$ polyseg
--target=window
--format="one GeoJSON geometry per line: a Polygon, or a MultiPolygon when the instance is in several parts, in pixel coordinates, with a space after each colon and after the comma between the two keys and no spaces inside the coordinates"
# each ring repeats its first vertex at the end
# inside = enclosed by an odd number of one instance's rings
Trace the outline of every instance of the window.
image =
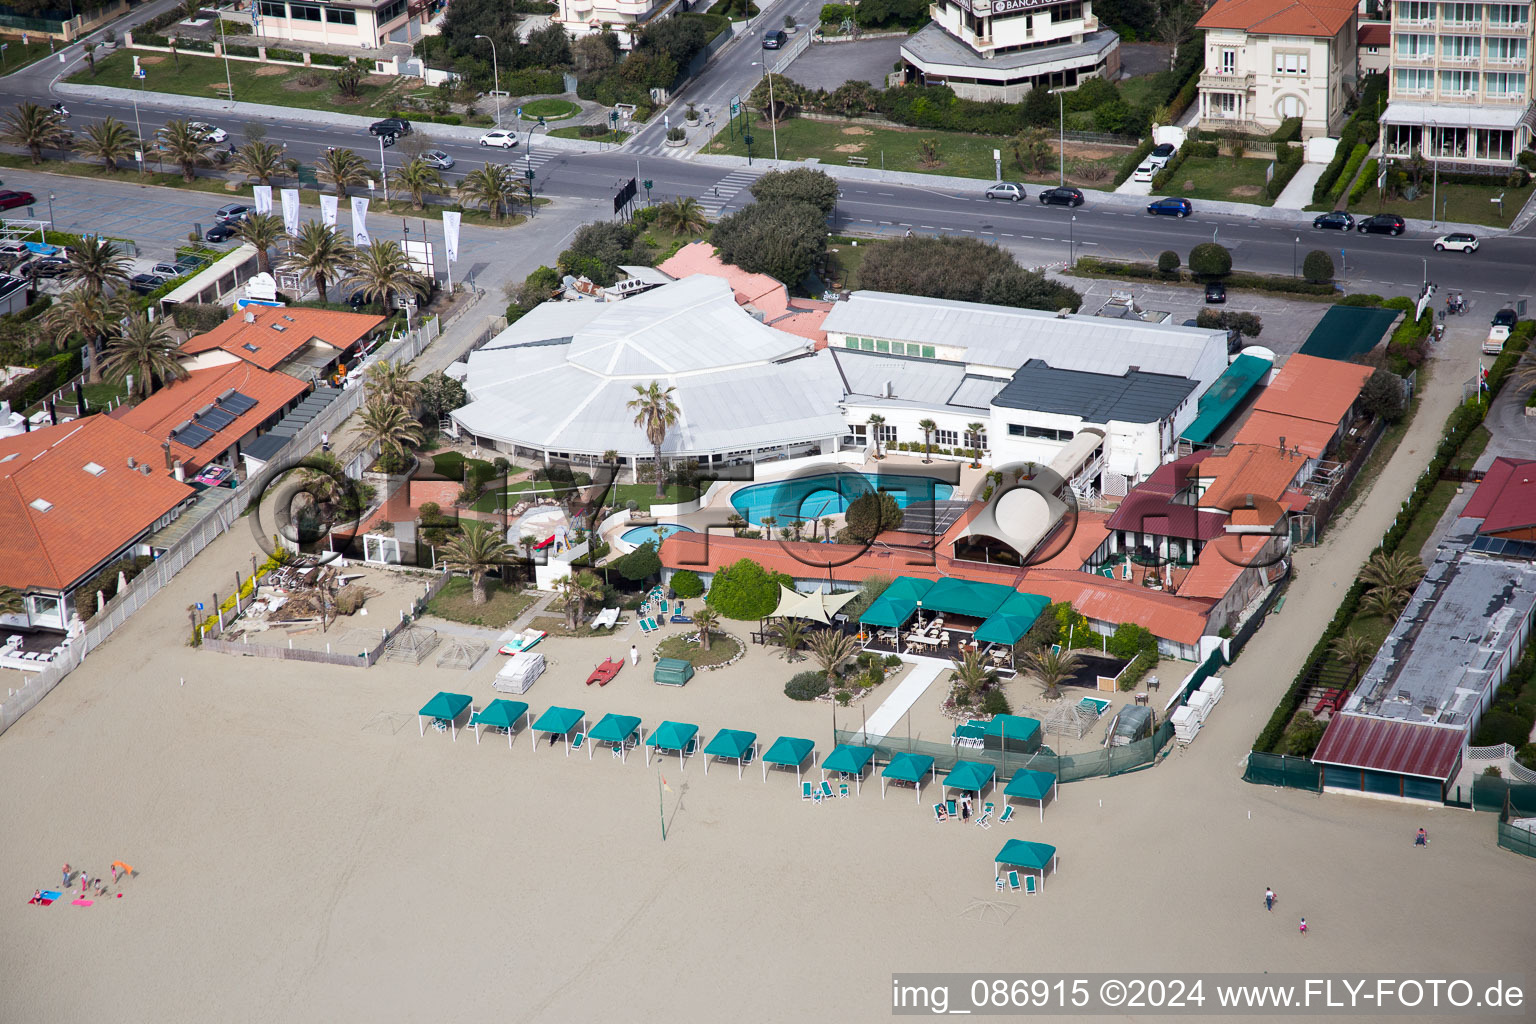
{"type": "Polygon", "coordinates": [[[1236,69],[1236,50],[1233,48],[1223,48],[1221,51],[1221,73],[1225,75],[1230,75],[1235,73],[1236,69]]]}
{"type": "Polygon", "coordinates": [[[1275,56],[1275,73],[1285,75],[1306,75],[1308,71],[1308,54],[1304,53],[1276,51],[1275,56]]]}
{"type": "Polygon", "coordinates": [[[1396,36],[1396,53],[1399,58],[1410,59],[1425,59],[1433,57],[1435,50],[1435,37],[1430,34],[1417,34],[1409,33],[1396,36]]]}
{"type": "Polygon", "coordinates": [[[1434,4],[1423,0],[1410,0],[1396,5],[1400,22],[1427,22],[1433,20],[1434,4]]]}
{"type": "Polygon", "coordinates": [[[330,8],[325,9],[325,21],[332,24],[351,25],[356,25],[356,14],[354,10],[330,8]]]}
{"type": "Polygon", "coordinates": [[[1481,49],[1481,41],[1479,37],[1453,35],[1441,37],[1441,56],[1448,60],[1470,63],[1476,62],[1480,55],[1481,49]]]}
{"type": "Polygon", "coordinates": [[[1479,74],[1471,71],[1443,70],[1440,73],[1440,93],[1445,94],[1467,94],[1476,92],[1479,74]]]}
{"type": "Polygon", "coordinates": [[[897,440],[897,429],[894,425],[884,424],[878,428],[878,439],[884,443],[895,443],[897,440]]]}
{"type": "Polygon", "coordinates": [[[1492,26],[1509,27],[1524,25],[1529,22],[1529,5],[1490,4],[1486,6],[1488,24],[1492,26]]]}
{"type": "Polygon", "coordinates": [[[1008,434],[1012,437],[1022,437],[1026,436],[1026,428],[1020,424],[1008,424],[1008,434]]]}
{"type": "Polygon", "coordinates": [[[406,10],[406,0],[392,0],[394,1],[379,9],[376,18],[377,25],[381,27],[403,15],[406,10]]]}
{"type": "Polygon", "coordinates": [[[1512,63],[1523,62],[1527,57],[1527,40],[1522,38],[1496,37],[1488,37],[1486,41],[1487,45],[1487,60],[1491,63],[1512,63]]]}
{"type": "Polygon", "coordinates": [[[321,10],[318,6],[305,3],[290,4],[290,17],[294,20],[300,20],[318,22],[322,19],[321,10]]]}
{"type": "Polygon", "coordinates": [[[1062,442],[1070,441],[1074,435],[1074,431],[1043,427],[1028,426],[1024,429],[1026,437],[1062,442]]]}
{"type": "Polygon", "coordinates": [[[947,447],[956,447],[959,443],[958,432],[950,429],[939,429],[934,432],[934,441],[937,445],[947,447]]]}
{"type": "Polygon", "coordinates": [[[1394,83],[1397,92],[1429,92],[1433,87],[1433,71],[1429,69],[1409,69],[1399,68],[1394,71],[1395,77],[1394,83]]]}
{"type": "Polygon", "coordinates": [[[1485,76],[1487,96],[1494,97],[1520,96],[1524,94],[1526,78],[1525,74],[1489,72],[1485,76]]]}
{"type": "Polygon", "coordinates": [[[1441,18],[1443,22],[1451,24],[1475,24],[1480,22],[1482,15],[1480,3],[1441,3],[1441,18]]]}
{"type": "Polygon", "coordinates": [[[263,0],[260,4],[260,14],[262,17],[283,18],[287,18],[286,8],[285,4],[280,2],[271,2],[271,0],[263,0]]]}
{"type": "Polygon", "coordinates": [[[849,424],[848,429],[850,434],[857,439],[862,440],[866,437],[867,426],[864,424],[849,424]]]}
{"type": "Polygon", "coordinates": [[[1279,98],[1276,102],[1276,114],[1281,119],[1305,116],[1305,105],[1299,96],[1288,95],[1279,98]]]}
{"type": "Polygon", "coordinates": [[[1236,106],[1234,93],[1212,93],[1209,97],[1209,103],[1212,113],[1218,116],[1230,117],[1235,115],[1236,106]]]}
{"type": "Polygon", "coordinates": [[[974,434],[967,433],[966,442],[968,446],[986,449],[987,445],[987,436],[985,430],[974,434]]]}

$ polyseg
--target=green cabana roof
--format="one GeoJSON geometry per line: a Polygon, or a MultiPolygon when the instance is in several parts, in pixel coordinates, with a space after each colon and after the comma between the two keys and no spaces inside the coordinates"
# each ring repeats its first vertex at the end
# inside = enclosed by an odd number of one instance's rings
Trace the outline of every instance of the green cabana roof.
{"type": "Polygon", "coordinates": [[[761,759],[767,763],[788,766],[797,766],[802,764],[814,749],[814,742],[808,739],[781,736],[776,739],[761,759]]]}
{"type": "Polygon", "coordinates": [[[1013,592],[1003,602],[986,620],[973,636],[977,641],[1011,645],[1023,637],[1039,616],[1050,604],[1049,598],[1036,594],[1013,592]]]}
{"type": "Polygon", "coordinates": [[[999,609],[1010,596],[1016,593],[1013,588],[1000,584],[971,581],[949,577],[937,581],[921,598],[924,612],[946,612],[981,619],[985,619],[999,609]]]}
{"type": "Polygon", "coordinates": [[[581,722],[585,714],[582,710],[552,706],[535,721],[532,728],[536,731],[558,734],[568,734],[581,722]]]}
{"type": "Polygon", "coordinates": [[[882,777],[917,783],[932,769],[934,758],[927,755],[919,755],[907,752],[903,752],[895,754],[890,763],[882,772],[882,777]]]}
{"type": "Polygon", "coordinates": [[[646,741],[646,745],[662,750],[683,750],[698,732],[698,725],[665,721],[653,731],[652,735],[646,741]]]}
{"type": "Polygon", "coordinates": [[[594,741],[613,743],[623,743],[632,736],[640,725],[641,719],[633,716],[608,713],[589,731],[588,738],[594,741]]]}
{"type": "Polygon", "coordinates": [[[1013,839],[1008,841],[995,858],[996,862],[1030,869],[1043,870],[1049,865],[1056,852],[1056,848],[1052,845],[1013,839]]]}
{"type": "Polygon", "coordinates": [[[511,729],[529,708],[525,702],[497,699],[492,701],[474,717],[471,723],[511,729]]]}
{"type": "Polygon", "coordinates": [[[917,600],[922,598],[934,586],[933,581],[912,577],[902,576],[893,581],[871,605],[860,618],[861,623],[892,628],[901,626],[915,612],[917,600]]]}
{"type": "Polygon", "coordinates": [[[963,760],[959,760],[942,781],[945,787],[978,792],[985,788],[995,775],[995,768],[989,764],[963,760]]]}
{"type": "Polygon", "coordinates": [[[1300,348],[1301,354],[1346,361],[1355,355],[1369,351],[1385,336],[1398,314],[1397,310],[1368,307],[1348,307],[1336,305],[1330,307],[1300,348]]]}
{"type": "Polygon", "coordinates": [[[1058,779],[1053,773],[1030,770],[1020,770],[1012,778],[1004,789],[1005,795],[1023,799],[1042,800],[1049,794],[1058,779]]]}
{"type": "Polygon", "coordinates": [[[1226,421],[1258,382],[1274,367],[1272,361],[1245,354],[1238,356],[1198,399],[1196,417],[1180,437],[1193,445],[1208,444],[1222,423],[1226,421]]]}
{"type": "Polygon", "coordinates": [[[860,774],[875,754],[875,748],[849,744],[838,745],[822,762],[823,771],[853,774],[860,774]]]}
{"type": "Polygon", "coordinates": [[[1037,733],[1040,727],[1039,720],[1010,714],[998,714],[984,726],[983,735],[989,736],[1005,737],[1009,740],[1024,740],[1037,733]]]}
{"type": "Polygon", "coordinates": [[[464,709],[470,705],[472,698],[467,695],[444,692],[439,692],[420,709],[419,715],[438,719],[451,720],[456,718],[464,709]]]}
{"type": "Polygon", "coordinates": [[[740,759],[744,757],[751,748],[756,739],[756,734],[748,731],[725,729],[716,733],[705,747],[704,754],[711,756],[740,759]]]}

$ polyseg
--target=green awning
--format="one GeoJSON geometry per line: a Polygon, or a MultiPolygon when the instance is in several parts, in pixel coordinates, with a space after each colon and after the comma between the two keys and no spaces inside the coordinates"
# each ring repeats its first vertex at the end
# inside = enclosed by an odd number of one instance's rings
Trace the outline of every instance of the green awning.
{"type": "Polygon", "coordinates": [[[633,716],[608,713],[588,733],[589,740],[616,744],[623,743],[633,736],[640,725],[641,719],[633,716]]]}
{"type": "Polygon", "coordinates": [[[955,726],[953,732],[953,736],[967,739],[982,739],[986,734],[984,724],[974,723],[968,723],[955,726]]]}
{"type": "Polygon", "coordinates": [[[1024,740],[1036,734],[1040,728],[1039,720],[1031,718],[1008,714],[999,714],[984,726],[984,735],[989,736],[1006,737],[1008,741],[1024,740]]]}
{"type": "Polygon", "coordinates": [[[445,720],[453,720],[471,704],[472,698],[467,695],[444,692],[439,692],[421,708],[418,714],[422,716],[445,720]]]}
{"type": "Polygon", "coordinates": [[[860,617],[860,623],[889,628],[901,627],[916,611],[916,604],[934,585],[933,581],[912,577],[902,576],[893,581],[860,617]]]}
{"type": "Polygon", "coordinates": [[[947,577],[937,581],[921,598],[923,613],[944,612],[980,619],[985,619],[999,609],[1010,596],[1016,593],[1013,588],[1000,584],[970,581],[951,577],[947,577]]]}
{"type": "Polygon", "coordinates": [[[995,862],[1036,870],[1044,870],[1050,863],[1056,852],[1056,847],[1046,844],[1013,839],[1008,841],[995,858],[995,862]]]}
{"type": "Polygon", "coordinates": [[[646,745],[661,750],[684,750],[698,732],[698,725],[665,721],[653,731],[652,735],[646,741],[646,745]]]}
{"type": "Polygon", "coordinates": [[[1217,433],[1218,429],[1232,414],[1257,384],[1273,367],[1272,361],[1245,354],[1238,356],[1198,399],[1196,417],[1180,438],[1195,445],[1206,445],[1217,433]]]}
{"type": "Polygon", "coordinates": [[[894,755],[890,763],[881,773],[882,777],[917,783],[933,768],[934,758],[927,755],[919,755],[907,752],[902,752],[894,755]]]}
{"type": "Polygon", "coordinates": [[[1020,770],[1012,778],[1004,789],[1004,795],[1022,799],[1043,800],[1056,784],[1057,778],[1053,773],[1030,770],[1020,770]]]}
{"type": "Polygon", "coordinates": [[[533,723],[532,730],[562,735],[567,734],[577,727],[586,714],[582,710],[559,707],[550,707],[533,723]]]}
{"type": "Polygon", "coordinates": [[[472,724],[512,729],[529,708],[525,702],[497,699],[492,701],[472,718],[472,724]]]}
{"type": "Polygon", "coordinates": [[[969,791],[980,792],[991,782],[995,774],[995,768],[989,764],[963,760],[959,760],[942,781],[945,787],[969,791]]]}
{"type": "Polygon", "coordinates": [[[1049,598],[1036,594],[1013,592],[1003,602],[986,620],[973,636],[977,641],[1008,645],[1016,644],[1028,631],[1040,615],[1050,604],[1049,598]]]}
{"type": "Polygon", "coordinates": [[[822,766],[823,771],[860,775],[875,753],[875,748],[848,744],[843,744],[836,747],[823,761],[822,766]]]}
{"type": "Polygon", "coordinates": [[[762,756],[762,760],[766,763],[793,767],[802,765],[814,750],[814,742],[808,739],[780,736],[762,756]]]}
{"type": "Polygon", "coordinates": [[[748,731],[725,729],[716,733],[704,749],[704,753],[709,756],[738,759],[744,758],[756,740],[756,734],[748,731]]]}
{"type": "Polygon", "coordinates": [[[1346,361],[1355,355],[1370,351],[1385,335],[1399,314],[1397,310],[1368,307],[1348,307],[1335,305],[1330,307],[1301,347],[1300,352],[1307,355],[1346,361]]]}

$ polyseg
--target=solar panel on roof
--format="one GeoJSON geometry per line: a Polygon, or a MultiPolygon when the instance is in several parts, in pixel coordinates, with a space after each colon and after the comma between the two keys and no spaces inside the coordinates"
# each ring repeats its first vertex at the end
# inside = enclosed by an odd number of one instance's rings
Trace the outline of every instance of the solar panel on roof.
{"type": "Polygon", "coordinates": [[[214,436],[212,432],[197,424],[189,424],[173,433],[172,437],[179,443],[195,448],[205,443],[214,436]]]}
{"type": "Polygon", "coordinates": [[[214,408],[198,417],[199,425],[216,432],[224,429],[234,422],[235,417],[224,409],[214,408]]]}
{"type": "Polygon", "coordinates": [[[220,398],[217,403],[219,407],[228,411],[233,415],[238,416],[256,407],[257,401],[237,391],[220,398]]]}

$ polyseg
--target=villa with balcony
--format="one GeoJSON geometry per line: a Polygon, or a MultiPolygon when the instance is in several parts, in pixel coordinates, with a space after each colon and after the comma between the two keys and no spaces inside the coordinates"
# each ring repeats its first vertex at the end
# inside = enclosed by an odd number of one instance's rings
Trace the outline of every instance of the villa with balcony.
{"type": "Polygon", "coordinates": [[[929,8],[933,21],[901,44],[904,82],[948,86],[961,98],[985,101],[1018,102],[1035,87],[1073,87],[1086,78],[1099,77],[1114,80],[1119,74],[1119,35],[1102,27],[1092,11],[1091,0],[940,0],[929,8]]]}
{"type": "Polygon", "coordinates": [[[1521,151],[1530,144],[1536,120],[1531,79],[1532,3],[1472,3],[1407,0],[1392,5],[1389,103],[1380,120],[1382,150],[1385,156],[1407,158],[1417,151],[1447,170],[1487,172],[1512,166],[1521,151]]]}
{"type": "Polygon", "coordinates": [[[623,47],[628,48],[633,45],[633,34],[640,28],[652,22],[690,8],[686,0],[558,0],[552,21],[561,25],[573,39],[611,29],[616,33],[623,47]]]}
{"type": "Polygon", "coordinates": [[[1196,25],[1205,32],[1205,68],[1198,81],[1201,129],[1230,130],[1269,135],[1289,118],[1301,118],[1303,138],[1335,134],[1345,121],[1347,101],[1356,87],[1358,34],[1356,6],[1349,0],[1217,0],[1196,25]]]}

